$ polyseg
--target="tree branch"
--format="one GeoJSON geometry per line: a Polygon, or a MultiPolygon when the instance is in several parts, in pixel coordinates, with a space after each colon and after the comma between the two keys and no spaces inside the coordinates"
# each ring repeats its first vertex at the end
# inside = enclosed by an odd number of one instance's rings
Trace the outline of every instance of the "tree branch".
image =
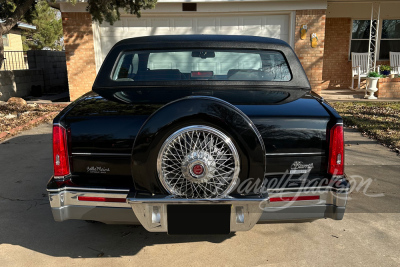
{"type": "Polygon", "coordinates": [[[26,0],[20,5],[18,5],[14,12],[12,16],[6,19],[5,22],[0,24],[1,32],[3,34],[4,34],[10,31],[22,17],[29,9],[31,7],[35,0],[26,0]]]}

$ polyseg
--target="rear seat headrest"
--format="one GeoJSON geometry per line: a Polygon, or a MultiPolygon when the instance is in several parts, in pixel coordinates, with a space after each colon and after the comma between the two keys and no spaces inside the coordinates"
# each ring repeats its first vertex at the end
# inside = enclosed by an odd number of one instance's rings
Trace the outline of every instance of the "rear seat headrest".
{"type": "Polygon", "coordinates": [[[158,69],[156,70],[147,70],[142,72],[138,72],[136,76],[135,75],[135,80],[147,81],[168,80],[181,80],[182,78],[181,72],[177,69],[158,69]]]}

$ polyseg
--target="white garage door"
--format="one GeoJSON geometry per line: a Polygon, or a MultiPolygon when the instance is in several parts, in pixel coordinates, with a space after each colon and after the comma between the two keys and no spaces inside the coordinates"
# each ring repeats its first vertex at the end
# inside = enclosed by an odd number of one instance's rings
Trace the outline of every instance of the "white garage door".
{"type": "Polygon", "coordinates": [[[101,53],[103,60],[115,42],[123,39],[142,36],[157,35],[194,34],[220,34],[243,35],[250,35],[277,38],[289,42],[289,14],[275,15],[269,15],[264,15],[218,16],[202,17],[158,17],[143,17],[139,19],[135,17],[121,17],[121,20],[117,22],[112,26],[103,24],[99,27],[100,33],[101,53]]]}

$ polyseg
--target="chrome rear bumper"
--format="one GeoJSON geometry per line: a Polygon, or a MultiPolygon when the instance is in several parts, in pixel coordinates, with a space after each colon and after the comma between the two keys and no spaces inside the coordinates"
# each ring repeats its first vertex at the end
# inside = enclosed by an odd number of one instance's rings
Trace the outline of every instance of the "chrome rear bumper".
{"type": "Polygon", "coordinates": [[[173,198],[169,196],[161,198],[138,198],[135,196],[132,197],[128,196],[127,201],[131,206],[136,216],[145,229],[151,232],[168,232],[168,220],[167,205],[206,205],[227,204],[231,206],[230,227],[231,232],[250,230],[259,220],[263,210],[259,208],[263,201],[268,201],[268,197],[262,198],[242,198],[206,199],[191,199],[173,198]]]}
{"type": "Polygon", "coordinates": [[[310,192],[304,192],[298,189],[291,189],[269,190],[267,194],[258,198],[235,198],[213,199],[180,199],[168,197],[138,197],[134,194],[128,195],[128,190],[124,189],[119,190],[78,188],[64,188],[55,190],[48,189],[49,199],[55,221],[64,221],[70,219],[88,220],[99,221],[110,224],[142,224],[148,231],[157,232],[166,232],[168,228],[166,206],[176,204],[200,204],[204,205],[211,204],[231,204],[231,217],[230,224],[232,232],[249,230],[257,223],[275,222],[279,221],[330,218],[337,220],[342,220],[344,213],[349,189],[336,190],[332,188],[316,188],[310,192]],[[97,197],[109,199],[126,199],[126,202],[81,201],[79,197],[97,197]],[[290,199],[317,195],[319,199],[296,201],[285,201],[290,199]]]}

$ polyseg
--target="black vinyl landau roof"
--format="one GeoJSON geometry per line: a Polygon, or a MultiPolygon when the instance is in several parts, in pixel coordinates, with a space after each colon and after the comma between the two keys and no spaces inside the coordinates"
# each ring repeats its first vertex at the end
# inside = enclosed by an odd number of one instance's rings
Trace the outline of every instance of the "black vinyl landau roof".
{"type": "Polygon", "coordinates": [[[198,43],[211,42],[214,46],[219,47],[225,43],[229,43],[233,46],[237,48],[245,48],[249,43],[262,44],[268,44],[281,45],[286,47],[290,46],[287,43],[279,39],[264,37],[255,36],[235,35],[160,35],[158,36],[150,36],[131,38],[125,39],[118,42],[115,46],[124,45],[149,44],[157,46],[157,43],[159,48],[163,48],[163,44],[171,43],[177,45],[181,45],[184,43],[191,43],[189,44],[198,43]]]}
{"type": "Polygon", "coordinates": [[[290,91],[290,96],[297,98],[311,90],[310,84],[304,71],[298,59],[290,45],[284,41],[272,38],[252,36],[224,35],[164,35],[162,36],[150,36],[125,39],[115,44],[108,54],[104,61],[93,86],[93,90],[102,96],[109,97],[118,91],[138,90],[154,88],[172,88],[176,89],[181,87],[204,88],[215,90],[246,90],[250,87],[255,90],[290,91]],[[155,50],[204,49],[229,49],[252,50],[272,50],[281,52],[286,59],[290,69],[292,78],[290,81],[234,81],[200,80],[196,81],[190,80],[168,81],[115,81],[110,78],[115,64],[121,52],[132,50],[134,51],[155,50]]]}

